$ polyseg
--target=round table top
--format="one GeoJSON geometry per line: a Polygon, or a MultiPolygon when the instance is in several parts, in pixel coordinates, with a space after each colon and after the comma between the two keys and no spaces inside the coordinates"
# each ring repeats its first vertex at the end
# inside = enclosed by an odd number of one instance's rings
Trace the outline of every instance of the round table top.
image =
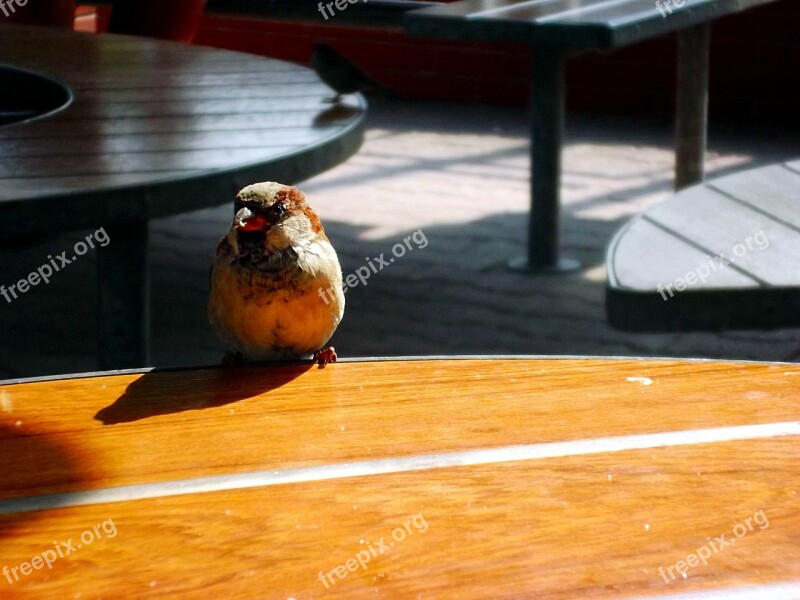
{"type": "Polygon", "coordinates": [[[282,598],[545,598],[549,600],[641,598],[766,599],[800,598],[800,512],[798,506],[800,443],[800,364],[707,361],[517,357],[513,359],[468,357],[439,360],[345,360],[318,370],[312,362],[249,367],[114,373],[0,386],[5,409],[0,412],[0,563],[11,570],[58,540],[83,541],[84,549],[49,569],[19,571],[1,579],[0,587],[30,598],[115,597],[217,598],[259,596],[282,598]],[[100,522],[107,525],[89,549],[82,533],[100,522]],[[733,546],[707,545],[723,537],[733,546]]]}
{"type": "Polygon", "coordinates": [[[362,141],[366,103],[360,95],[349,96],[346,104],[331,105],[332,91],[309,69],[286,62],[235,52],[119,35],[83,33],[46,28],[0,25],[2,64],[38,72],[64,84],[74,96],[68,105],[41,118],[0,126],[0,238],[10,238],[159,217],[231,202],[237,190],[251,183],[267,179],[293,184],[335,166],[357,151],[362,141]]]}

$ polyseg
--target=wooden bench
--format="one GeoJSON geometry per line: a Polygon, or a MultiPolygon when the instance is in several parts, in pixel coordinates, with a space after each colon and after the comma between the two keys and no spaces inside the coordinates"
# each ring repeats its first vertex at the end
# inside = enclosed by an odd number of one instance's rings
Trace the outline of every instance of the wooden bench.
{"type": "Polygon", "coordinates": [[[454,3],[412,11],[403,16],[409,34],[426,37],[514,42],[531,44],[533,51],[531,153],[532,173],[528,255],[512,262],[512,266],[531,271],[548,272],[577,268],[577,262],[559,258],[558,245],[562,131],[564,122],[564,61],[578,52],[613,49],[678,31],[679,49],[676,148],[676,188],[681,188],[702,181],[706,141],[710,24],[714,19],[775,0],[685,0],[679,8],[674,0],[499,0],[491,2],[480,0],[464,0],[454,3]]]}
{"type": "Polygon", "coordinates": [[[614,238],[609,248],[606,261],[608,275],[606,300],[607,316],[612,326],[625,330],[645,331],[703,329],[800,327],[800,161],[744,171],[689,188],[631,220],[614,238]]]}

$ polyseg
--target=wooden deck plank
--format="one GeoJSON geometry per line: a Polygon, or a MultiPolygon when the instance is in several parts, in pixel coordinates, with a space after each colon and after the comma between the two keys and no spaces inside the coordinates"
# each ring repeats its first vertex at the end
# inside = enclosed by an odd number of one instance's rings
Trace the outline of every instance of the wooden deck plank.
{"type": "MultiPolygon", "coordinates": [[[[103,184],[108,182],[108,175],[74,175],[70,176],[42,176],[4,180],[0,195],[0,202],[24,200],[28,198],[40,198],[50,195],[54,196],[83,193],[87,185],[92,183],[103,184]]],[[[165,171],[155,174],[151,171],[143,172],[117,173],[114,178],[119,185],[147,185],[157,181],[161,177],[165,182],[182,177],[189,177],[200,174],[199,169],[185,170],[165,171]]]]}
{"type": "Polygon", "coordinates": [[[705,185],[700,185],[680,192],[667,201],[648,210],[645,217],[687,239],[710,256],[719,256],[729,262],[724,268],[739,270],[767,285],[780,286],[796,285],[800,280],[800,246],[797,242],[798,232],[791,228],[741,204],[735,202],[705,185]],[[758,240],[754,237],[760,233],[758,240]]]}
{"type": "MultiPolygon", "coordinates": [[[[662,18],[654,3],[644,0],[604,0],[575,3],[566,0],[558,6],[558,10],[547,10],[551,3],[545,3],[541,5],[520,3],[515,7],[508,8],[499,13],[490,13],[490,18],[506,18],[533,21],[543,24],[555,22],[562,24],[581,25],[605,25],[613,27],[627,19],[636,20],[640,22],[657,17],[662,18]]],[[[698,3],[705,0],[688,0],[684,6],[698,3]]]]}
{"type": "MultiPolygon", "coordinates": [[[[608,274],[610,285],[622,289],[659,294],[658,287],[670,284],[692,272],[700,265],[709,265],[708,254],[645,219],[637,218],[630,223],[621,234],[616,237],[609,251],[608,274]]],[[[714,272],[709,266],[709,273],[703,288],[732,288],[755,287],[759,285],[757,281],[738,271],[731,269],[720,268],[714,272]]]]}
{"type": "MultiPolygon", "coordinates": [[[[0,162],[0,180],[35,177],[43,174],[47,177],[64,176],[108,175],[115,177],[119,174],[148,172],[156,174],[163,171],[216,170],[241,167],[249,163],[258,163],[263,156],[264,148],[227,148],[229,149],[159,151],[109,154],[98,154],[94,160],[78,164],[75,157],[62,155],[45,157],[15,157],[14,161],[0,162]]],[[[269,147],[276,158],[282,154],[289,154],[298,148],[297,144],[269,147]]],[[[220,199],[221,204],[226,199],[220,199]]]]}
{"type": "MultiPolygon", "coordinates": [[[[226,114],[190,116],[152,117],[145,119],[122,119],[94,120],[90,123],[60,120],[47,123],[35,122],[27,124],[24,130],[13,124],[0,129],[0,140],[15,140],[70,137],[91,137],[102,140],[112,136],[162,133],[168,131],[174,134],[192,134],[210,132],[229,132],[232,136],[241,131],[256,130],[273,130],[284,131],[288,129],[300,130],[314,126],[319,113],[315,111],[301,111],[280,115],[273,111],[253,114],[249,116],[240,114],[226,114]]],[[[326,127],[330,123],[321,123],[326,127]]]]}
{"type": "Polygon", "coordinates": [[[58,116],[60,121],[79,119],[84,121],[94,114],[99,119],[138,119],[156,117],[160,118],[179,117],[191,117],[207,115],[232,115],[241,114],[247,116],[252,114],[275,113],[279,115],[295,112],[311,112],[318,114],[330,108],[330,104],[324,101],[326,90],[323,86],[316,86],[314,95],[294,99],[291,107],[286,107],[286,100],[281,97],[249,99],[240,99],[200,100],[189,103],[180,100],[145,103],[138,102],[102,104],[94,105],[88,103],[80,107],[68,108],[58,116]]]}
{"type": "MultiPolygon", "coordinates": [[[[284,131],[268,129],[237,132],[234,136],[227,132],[197,132],[177,137],[172,133],[138,134],[123,138],[109,137],[89,144],[80,136],[64,138],[28,140],[24,142],[8,140],[0,146],[0,159],[9,158],[22,158],[84,155],[90,161],[92,156],[126,153],[135,154],[143,148],[159,147],[162,153],[204,150],[238,149],[271,147],[290,148],[319,139],[319,132],[312,134],[306,131],[289,129],[284,131]]],[[[335,133],[335,128],[330,128],[331,133],[335,133]]]]}
{"type": "MultiPolygon", "coordinates": [[[[294,71],[279,71],[271,73],[264,69],[268,63],[259,69],[245,69],[240,72],[233,72],[229,69],[220,69],[218,73],[210,72],[182,72],[178,70],[165,72],[163,81],[174,87],[234,86],[238,83],[257,84],[279,87],[285,86],[314,84],[318,82],[312,72],[305,72],[299,69],[294,71]]],[[[147,71],[143,67],[140,74],[134,73],[127,77],[119,70],[110,72],[108,76],[99,81],[81,70],[65,71],[64,76],[69,78],[70,83],[76,90],[89,89],[118,89],[161,88],[165,87],[147,75],[147,71]]],[[[30,63],[30,68],[46,69],[47,65],[43,63],[30,63]]]]}
{"type": "MultiPolygon", "coordinates": [[[[772,216],[776,219],[795,228],[796,232],[800,235],[800,173],[793,171],[782,165],[774,165],[761,169],[737,173],[717,179],[709,183],[709,187],[727,194],[732,197],[772,216]]],[[[800,244],[799,237],[796,243],[800,244]]]]}
{"type": "MultiPolygon", "coordinates": [[[[289,72],[281,71],[274,73],[266,73],[262,71],[250,72],[182,75],[176,74],[171,76],[169,80],[174,86],[183,88],[224,87],[231,87],[241,85],[273,85],[279,82],[282,86],[305,85],[317,82],[313,76],[302,72],[293,71],[289,72]]],[[[113,73],[101,82],[87,78],[76,71],[76,80],[71,84],[76,91],[87,90],[163,89],[164,88],[151,78],[139,77],[126,78],[113,73]]]]}
{"type": "MultiPolygon", "coordinates": [[[[183,88],[168,95],[156,88],[100,89],[82,89],[82,95],[87,101],[109,103],[155,103],[162,102],[165,97],[174,100],[191,100],[195,101],[204,100],[223,100],[229,98],[229,91],[223,86],[196,86],[183,88]]],[[[275,98],[276,90],[262,83],[251,83],[237,85],[237,99],[264,99],[275,98]]],[[[318,89],[320,84],[316,83],[293,83],[289,85],[282,85],[280,93],[282,97],[305,97],[310,91],[318,89]]]]}
{"type": "Polygon", "coordinates": [[[330,597],[353,598],[625,598],[796,581],[800,578],[798,490],[800,475],[794,466],[800,457],[797,437],[519,461],[496,465],[470,466],[134,501],[0,516],[2,531],[14,533],[0,546],[0,564],[15,566],[53,547],[53,541],[78,543],[82,533],[104,523],[107,529],[83,536],[93,542],[10,585],[0,580],[3,592],[12,598],[63,595],[161,597],[250,597],[285,598],[330,597]],[[709,550],[706,564],[696,561],[681,578],[673,566],[705,546],[709,550]],[[344,578],[320,579],[360,553],[366,567],[343,568],[344,578]]]}
{"type": "MultiPolygon", "coordinates": [[[[147,69],[157,62],[164,70],[165,80],[169,80],[174,76],[210,75],[232,73],[245,74],[263,69],[265,63],[260,63],[261,57],[242,53],[222,51],[222,56],[213,57],[209,51],[190,54],[174,54],[164,50],[152,55],[135,56],[126,54],[102,54],[92,61],[93,66],[100,69],[113,69],[111,76],[118,78],[125,72],[129,73],[132,79],[143,81],[147,79],[147,69]]],[[[29,49],[14,56],[16,60],[23,60],[32,68],[46,68],[54,62],[54,55],[46,53],[33,53],[29,49]]],[[[86,70],[86,62],[81,63],[73,53],[68,60],[59,60],[59,69],[62,74],[82,80],[86,70]]],[[[275,74],[277,80],[299,74],[298,71],[284,67],[278,69],[275,74]]]]}
{"type": "Polygon", "coordinates": [[[785,365],[651,361],[521,359],[338,363],[320,371],[307,366],[247,369],[242,371],[208,370],[96,377],[0,387],[0,472],[7,473],[0,482],[0,497],[108,487],[268,469],[288,468],[505,446],[679,430],[712,428],[797,420],[800,395],[796,383],[800,367],[785,365]],[[24,463],[17,450],[23,443],[26,449],[24,463]]]}

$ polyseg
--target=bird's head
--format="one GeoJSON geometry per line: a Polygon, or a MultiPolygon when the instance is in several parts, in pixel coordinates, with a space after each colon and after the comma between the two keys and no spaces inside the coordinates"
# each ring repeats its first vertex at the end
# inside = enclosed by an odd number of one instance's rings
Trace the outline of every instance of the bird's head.
{"type": "Polygon", "coordinates": [[[235,215],[227,237],[229,243],[239,258],[246,258],[253,262],[259,262],[263,257],[280,252],[289,248],[307,245],[320,237],[326,238],[318,217],[306,203],[304,195],[297,188],[273,182],[264,182],[247,186],[238,193],[234,205],[235,215]]]}

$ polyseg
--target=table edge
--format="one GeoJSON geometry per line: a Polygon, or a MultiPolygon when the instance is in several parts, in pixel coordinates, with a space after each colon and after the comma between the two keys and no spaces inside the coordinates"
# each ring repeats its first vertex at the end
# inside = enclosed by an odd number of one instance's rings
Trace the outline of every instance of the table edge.
{"type": "MultiPolygon", "coordinates": [[[[543,361],[574,360],[616,362],[674,362],[686,364],[735,364],[798,367],[797,363],[785,361],[764,361],[741,359],[724,359],[659,356],[629,356],[621,355],[607,356],[585,355],[409,355],[405,356],[371,356],[338,358],[337,363],[407,362],[455,361],[483,360],[528,361],[539,360],[543,361]]],[[[150,367],[102,371],[92,371],[21,378],[0,379],[0,386],[102,377],[151,373],[185,372],[222,370],[227,368],[220,365],[150,367]]],[[[263,362],[239,367],[245,369],[258,369],[270,366],[292,366],[313,364],[314,360],[296,360],[298,361],[263,362]]]]}
{"type": "MultiPolygon", "coordinates": [[[[11,241],[32,236],[44,236],[97,227],[149,220],[229,204],[238,190],[250,183],[268,178],[293,185],[325,172],[344,162],[358,152],[364,141],[368,102],[361,93],[350,95],[354,99],[353,114],[342,129],[328,134],[313,145],[291,149],[267,161],[253,160],[219,168],[201,170],[167,178],[105,186],[101,188],[84,188],[21,198],[10,198],[0,201],[0,238],[11,241]],[[64,199],[74,204],[68,223],[37,219],[35,214],[52,210],[58,214],[64,199]],[[204,201],[187,204],[180,199],[188,197],[204,197],[204,201]],[[121,217],[118,207],[123,205],[131,208],[121,217]]],[[[2,60],[2,64],[43,75],[58,82],[70,90],[71,101],[60,110],[46,114],[51,117],[75,105],[78,100],[73,83],[67,78],[27,65],[2,60]]],[[[286,63],[314,73],[310,67],[288,61],[236,51],[202,46],[190,46],[200,52],[217,52],[286,63]]],[[[68,32],[75,35],[129,38],[147,44],[186,46],[177,42],[148,39],[109,33],[68,32]]],[[[51,28],[5,24],[0,24],[0,34],[6,28],[52,33],[51,28]]]]}

